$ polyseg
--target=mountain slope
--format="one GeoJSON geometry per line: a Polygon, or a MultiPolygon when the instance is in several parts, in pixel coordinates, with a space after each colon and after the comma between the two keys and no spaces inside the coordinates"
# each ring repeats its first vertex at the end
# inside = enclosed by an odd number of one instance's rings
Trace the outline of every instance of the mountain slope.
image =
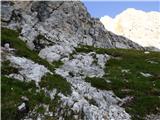
{"type": "Polygon", "coordinates": [[[145,52],[143,47],[128,40],[124,37],[118,36],[105,30],[102,25],[97,19],[91,18],[86,9],[81,2],[65,2],[62,1],[58,2],[2,2],[2,34],[1,38],[2,70],[2,120],[37,119],[46,119],[53,120],[57,119],[72,120],[78,120],[82,119],[87,120],[109,120],[119,120],[142,119],[151,114],[158,115],[159,111],[159,99],[158,95],[160,86],[159,85],[159,70],[160,60],[159,53],[155,52],[145,52]],[[129,71],[125,69],[128,69],[135,74],[131,75],[126,73],[126,77],[121,72],[129,71]],[[134,48],[139,50],[134,50],[114,49],[118,47],[123,48],[134,48]],[[136,112],[138,109],[139,104],[141,104],[142,115],[136,112]],[[145,111],[149,106],[153,108],[151,110],[145,111]],[[124,83],[128,80],[128,84],[124,83]],[[143,87],[144,84],[148,86],[143,87]],[[127,90],[132,91],[134,92],[125,91],[127,90]],[[133,86],[139,86],[137,88],[133,86]]]}

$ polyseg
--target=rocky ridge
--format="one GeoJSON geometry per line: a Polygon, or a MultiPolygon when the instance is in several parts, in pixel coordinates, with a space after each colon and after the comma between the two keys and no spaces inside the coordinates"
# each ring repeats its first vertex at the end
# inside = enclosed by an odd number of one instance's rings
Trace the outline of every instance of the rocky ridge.
{"type": "Polygon", "coordinates": [[[75,2],[67,1],[69,2],[60,1],[58,2],[2,2],[2,25],[12,29],[16,29],[20,30],[21,36],[20,36],[27,44],[31,49],[36,49],[36,45],[37,46],[41,47],[37,50],[42,50],[45,46],[50,46],[56,44],[73,46],[74,47],[80,44],[88,45],[92,45],[97,47],[110,48],[129,48],[144,49],[136,43],[134,43],[126,38],[116,35],[110,32],[106,31],[104,27],[98,19],[92,18],[83,4],[83,3],[77,1],[75,2]]]}

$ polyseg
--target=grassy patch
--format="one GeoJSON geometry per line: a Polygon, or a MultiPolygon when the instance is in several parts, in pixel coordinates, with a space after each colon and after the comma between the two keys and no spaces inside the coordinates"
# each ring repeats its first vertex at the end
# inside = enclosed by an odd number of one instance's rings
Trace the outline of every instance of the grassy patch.
{"type": "Polygon", "coordinates": [[[138,120],[143,120],[145,115],[147,114],[154,113],[158,113],[160,108],[160,96],[159,98],[160,92],[160,53],[158,52],[150,52],[149,54],[145,54],[144,51],[140,51],[131,49],[128,50],[124,49],[110,49],[96,48],[89,46],[83,46],[81,47],[76,49],[77,52],[95,52],[100,54],[104,54],[105,53],[110,55],[113,56],[106,64],[105,71],[105,75],[101,78],[92,78],[86,77],[86,81],[91,83],[91,85],[100,89],[105,90],[113,90],[116,95],[120,97],[124,97],[129,95],[134,96],[135,99],[130,103],[125,106],[124,106],[128,112],[132,115],[133,119],[138,120]],[[140,72],[152,74],[152,77],[145,77],[140,74],[140,72]],[[152,61],[157,62],[156,64],[152,64],[146,61],[152,61]],[[127,72],[122,72],[122,70],[130,70],[127,72]],[[108,83],[107,80],[112,81],[108,83]],[[116,59],[119,58],[121,59],[116,59]]]}
{"type": "MultiPolygon", "coordinates": [[[[3,97],[1,99],[2,102],[1,106],[2,114],[2,120],[16,120],[20,119],[17,113],[17,108],[21,103],[22,102],[21,99],[22,96],[27,96],[25,97],[29,98],[29,110],[32,111],[36,105],[44,104],[48,104],[53,108],[52,111],[56,110],[55,109],[55,106],[52,106],[52,105],[58,104],[58,100],[56,99],[52,101],[49,97],[45,95],[44,91],[36,92],[36,88],[37,89],[34,82],[23,82],[15,79],[9,78],[2,76],[1,81],[1,89],[2,93],[1,93],[3,97]]],[[[41,113],[45,111],[42,111],[40,107],[37,111],[37,115],[39,113],[43,114],[41,113]]],[[[23,117],[25,116],[20,116],[23,117]]]]}
{"type": "Polygon", "coordinates": [[[132,113],[133,117],[133,120],[144,120],[143,116],[145,116],[147,112],[149,114],[154,114],[155,112],[155,114],[160,112],[160,97],[154,96],[138,96],[140,97],[136,97],[134,101],[129,104],[126,108],[126,111],[130,113],[132,113]]]}
{"type": "Polygon", "coordinates": [[[107,84],[108,83],[104,80],[106,79],[96,77],[92,78],[87,77],[86,80],[88,82],[90,82],[92,86],[102,89],[102,90],[111,89],[111,85],[107,84]]]}
{"type": "Polygon", "coordinates": [[[8,75],[12,73],[18,73],[18,69],[13,67],[10,65],[10,61],[8,59],[7,61],[3,61],[2,63],[1,70],[1,74],[4,75],[8,75]]]}
{"type": "Polygon", "coordinates": [[[61,61],[53,61],[52,64],[54,67],[55,68],[57,68],[63,65],[63,62],[61,61]]]}
{"type": "Polygon", "coordinates": [[[50,74],[46,74],[48,75],[45,75],[42,79],[40,83],[40,86],[43,87],[47,88],[49,90],[53,90],[53,88],[55,88],[59,91],[57,92],[61,92],[66,95],[71,93],[71,87],[69,83],[62,77],[61,76],[56,74],[52,75],[50,74]]]}

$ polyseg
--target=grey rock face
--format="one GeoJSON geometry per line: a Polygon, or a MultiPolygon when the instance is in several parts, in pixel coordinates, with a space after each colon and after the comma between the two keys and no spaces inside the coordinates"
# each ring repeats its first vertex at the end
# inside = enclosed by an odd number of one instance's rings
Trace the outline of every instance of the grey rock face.
{"type": "Polygon", "coordinates": [[[44,48],[45,46],[42,46],[42,48],[37,48],[37,42],[34,42],[36,39],[38,35],[44,36],[44,42],[43,42],[46,46],[56,44],[55,43],[61,44],[70,39],[72,38],[75,40],[69,42],[68,44],[73,45],[73,44],[80,45],[78,44],[85,45],[92,45],[97,47],[110,48],[128,48],[143,49],[142,47],[121,36],[118,36],[105,30],[104,27],[99,20],[99,19],[92,18],[82,3],[78,1],[49,1],[41,1],[37,2],[2,2],[2,13],[3,27],[8,27],[13,29],[17,29],[21,30],[21,38],[25,41],[27,42],[28,46],[32,49],[36,49],[40,50],[44,48]],[[48,41],[50,41],[50,44],[48,44],[48,41]]]}
{"type": "Polygon", "coordinates": [[[19,74],[10,74],[10,77],[17,78],[21,80],[26,79],[24,80],[28,80],[26,81],[34,80],[38,86],[38,83],[41,79],[46,73],[50,72],[49,70],[42,65],[37,64],[32,61],[25,58],[18,57],[12,56],[7,56],[7,59],[10,60],[10,61],[14,67],[15,66],[18,69],[22,69],[19,72],[19,74]]]}
{"type": "Polygon", "coordinates": [[[160,118],[160,114],[150,114],[152,115],[147,115],[145,119],[146,120],[159,120],[160,118]]]}
{"type": "Polygon", "coordinates": [[[14,8],[10,5],[13,3],[9,2],[2,2],[2,4],[3,4],[1,9],[2,9],[1,13],[1,17],[2,21],[9,22],[11,18],[13,9],[14,8]]]}
{"type": "Polygon", "coordinates": [[[69,56],[70,52],[71,54],[73,50],[72,51],[71,47],[66,45],[67,46],[57,45],[52,45],[54,46],[47,47],[43,49],[39,52],[39,56],[42,58],[46,59],[48,62],[58,61],[59,60],[63,57],[65,57],[69,56]]]}
{"type": "Polygon", "coordinates": [[[160,49],[156,48],[152,46],[148,47],[145,47],[145,50],[151,51],[155,51],[160,52],[160,49]]]}
{"type": "Polygon", "coordinates": [[[110,32],[108,32],[109,36],[112,38],[111,42],[112,40],[112,45],[116,48],[131,49],[132,48],[140,50],[144,50],[144,48],[139,45],[136,43],[135,43],[128,39],[122,36],[115,35],[114,33],[110,32]]]}
{"type": "Polygon", "coordinates": [[[94,60],[92,56],[91,55],[91,54],[95,55],[95,53],[92,53],[88,54],[79,54],[75,56],[74,57],[76,58],[65,63],[63,70],[69,75],[71,75],[68,73],[70,73],[74,76],[80,75],[83,76],[81,75],[92,77],[102,77],[104,73],[103,69],[101,69],[105,66],[102,64],[105,64],[105,60],[106,62],[108,58],[104,55],[98,55],[96,57],[98,56],[99,58],[97,64],[101,64],[98,66],[97,66],[94,64],[93,63],[94,60]],[[104,59],[101,62],[100,60],[100,56],[104,59]],[[102,68],[99,66],[103,66],[102,68]]]}
{"type": "Polygon", "coordinates": [[[112,120],[112,119],[117,120],[127,120],[131,117],[128,115],[127,115],[123,109],[117,106],[113,105],[111,105],[109,109],[110,109],[109,112],[109,119],[112,120]]]}

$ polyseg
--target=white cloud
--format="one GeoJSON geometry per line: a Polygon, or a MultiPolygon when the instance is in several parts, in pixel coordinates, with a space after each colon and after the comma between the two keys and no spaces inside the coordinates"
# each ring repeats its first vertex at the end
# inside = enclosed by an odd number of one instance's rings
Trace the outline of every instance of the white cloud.
{"type": "Polygon", "coordinates": [[[104,25],[107,30],[111,31],[116,34],[125,36],[126,37],[139,44],[143,46],[152,46],[156,47],[160,49],[160,12],[156,12],[154,11],[150,12],[146,12],[132,8],[128,8],[128,9],[124,11],[118,15],[114,18],[110,18],[109,16],[105,16],[100,19],[100,20],[104,25]]]}

